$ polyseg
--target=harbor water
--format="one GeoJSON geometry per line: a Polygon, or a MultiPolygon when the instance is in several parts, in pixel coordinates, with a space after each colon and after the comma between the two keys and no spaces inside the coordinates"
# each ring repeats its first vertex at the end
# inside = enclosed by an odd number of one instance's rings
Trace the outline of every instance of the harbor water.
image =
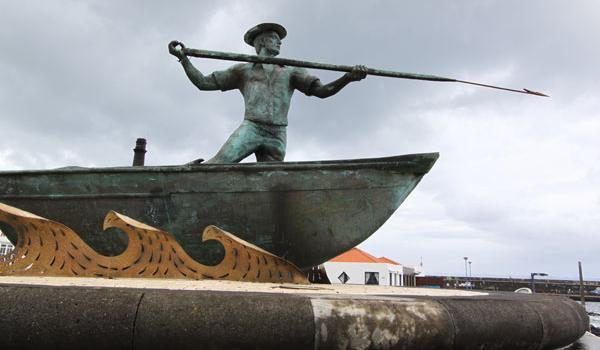
{"type": "Polygon", "coordinates": [[[590,324],[593,326],[600,328],[600,302],[586,302],[585,307],[589,315],[590,319],[590,324]]]}
{"type": "MultiPolygon", "coordinates": [[[[587,332],[582,338],[575,343],[567,347],[560,349],[563,350],[600,350],[600,337],[598,337],[589,332],[587,332]]],[[[600,327],[600,302],[586,302],[585,307],[589,315],[590,321],[590,326],[600,327]]]]}

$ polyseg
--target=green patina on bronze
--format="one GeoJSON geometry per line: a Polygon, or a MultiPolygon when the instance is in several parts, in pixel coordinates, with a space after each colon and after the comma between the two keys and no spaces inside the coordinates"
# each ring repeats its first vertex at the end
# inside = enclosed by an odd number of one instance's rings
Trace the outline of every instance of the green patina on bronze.
{"type": "MultiPolygon", "coordinates": [[[[125,235],[115,235],[110,239],[101,231],[104,214],[115,211],[173,234],[185,251],[199,263],[216,264],[222,259],[221,246],[214,242],[202,243],[200,234],[208,225],[215,225],[236,235],[305,269],[321,263],[352,248],[373,234],[395,211],[437,160],[438,153],[419,154],[369,159],[281,163],[285,156],[287,115],[292,95],[295,90],[322,98],[334,95],[350,82],[363,79],[367,73],[366,66],[351,67],[343,77],[325,85],[302,68],[267,62],[244,63],[205,76],[193,66],[186,55],[191,53],[178,42],[170,42],[169,51],[180,59],[188,78],[201,90],[241,90],[245,103],[244,121],[215,156],[206,163],[166,167],[67,168],[53,170],[0,172],[0,202],[28,211],[63,224],[75,230],[87,244],[103,255],[118,255],[126,248],[125,235]],[[260,163],[235,164],[253,152],[260,163]]],[[[259,59],[274,60],[286,31],[282,26],[270,23],[257,26],[246,32],[245,41],[256,48],[259,59]]],[[[137,165],[142,165],[143,141],[139,140],[137,165]]],[[[11,234],[9,221],[0,226],[11,234]]]]}
{"type": "MultiPolygon", "coordinates": [[[[244,98],[245,106],[244,121],[230,137],[214,157],[206,163],[231,163],[238,162],[254,153],[258,161],[283,161],[285,156],[287,116],[293,91],[298,90],[309,96],[324,98],[334,95],[350,82],[363,79],[366,75],[366,66],[357,66],[340,78],[324,86],[317,77],[310,75],[306,69],[273,64],[245,63],[235,65],[226,70],[214,72],[206,76],[193,66],[186,54],[184,44],[173,40],[169,45],[169,52],[180,60],[186,74],[192,83],[200,90],[217,90],[226,91],[235,89],[240,90],[244,98]]],[[[245,34],[244,39],[249,45],[254,46],[259,57],[274,57],[279,55],[281,40],[288,33],[281,25],[273,23],[263,23],[252,28],[245,34]]]]}
{"type": "Polygon", "coordinates": [[[433,165],[438,157],[437,153],[382,158],[339,161],[220,164],[206,164],[198,166],[98,168],[77,168],[36,171],[0,172],[0,202],[31,212],[66,225],[82,236],[83,240],[100,253],[106,255],[118,255],[127,245],[116,236],[108,237],[102,230],[102,221],[106,213],[113,210],[173,234],[188,254],[201,263],[212,264],[219,263],[221,247],[217,244],[202,244],[201,233],[206,226],[215,225],[236,235],[305,269],[325,261],[357,245],[376,231],[394,212],[433,165]]]}

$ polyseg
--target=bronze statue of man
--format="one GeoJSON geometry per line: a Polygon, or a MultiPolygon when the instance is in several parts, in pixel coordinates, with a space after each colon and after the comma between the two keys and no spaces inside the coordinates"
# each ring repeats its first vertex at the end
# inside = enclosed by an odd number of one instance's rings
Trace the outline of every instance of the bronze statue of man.
{"type": "MultiPolygon", "coordinates": [[[[286,127],[288,123],[287,116],[292,95],[296,88],[308,96],[324,98],[334,95],[350,82],[365,79],[367,72],[367,67],[358,65],[351,72],[324,86],[317,77],[311,75],[303,68],[254,63],[237,64],[223,71],[218,71],[206,76],[194,67],[187,56],[183,52],[183,44],[174,40],[169,45],[169,52],[180,60],[186,74],[192,83],[200,90],[218,90],[225,91],[237,89],[242,93],[245,103],[245,112],[244,121],[233,133],[215,156],[205,163],[236,163],[254,153],[258,162],[271,161],[283,161],[286,149],[286,127]]],[[[273,57],[279,55],[281,42],[287,33],[284,27],[275,23],[262,23],[248,30],[244,37],[245,42],[254,47],[258,55],[273,57]]]]}

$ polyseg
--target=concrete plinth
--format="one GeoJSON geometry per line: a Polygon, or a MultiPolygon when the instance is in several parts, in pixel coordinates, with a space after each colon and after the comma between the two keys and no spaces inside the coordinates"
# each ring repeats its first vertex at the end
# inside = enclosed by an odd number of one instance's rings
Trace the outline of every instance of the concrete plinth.
{"type": "Polygon", "coordinates": [[[88,349],[380,349],[550,349],[568,345],[583,335],[590,325],[585,309],[567,298],[507,293],[493,294],[459,291],[389,287],[312,285],[308,286],[207,281],[123,280],[72,278],[20,278],[0,277],[2,348],[37,349],[41,348],[88,349]]]}

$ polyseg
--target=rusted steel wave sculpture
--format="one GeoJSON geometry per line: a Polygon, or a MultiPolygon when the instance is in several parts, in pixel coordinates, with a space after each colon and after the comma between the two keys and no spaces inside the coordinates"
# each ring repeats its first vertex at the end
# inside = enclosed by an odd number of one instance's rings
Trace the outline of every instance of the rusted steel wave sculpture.
{"type": "Polygon", "coordinates": [[[10,255],[0,258],[0,275],[45,276],[119,277],[129,278],[136,277],[148,278],[216,279],[257,282],[275,282],[308,283],[307,279],[296,266],[215,226],[206,227],[202,236],[203,241],[214,240],[223,245],[225,252],[223,260],[215,266],[203,265],[192,259],[169,233],[150,226],[113,211],[106,214],[103,229],[118,228],[128,235],[129,242],[124,252],[117,256],[112,257],[99,254],[83,241],[78,234],[63,224],[46,219],[0,202],[0,220],[11,226],[15,231],[18,238],[15,250],[10,255]]]}

